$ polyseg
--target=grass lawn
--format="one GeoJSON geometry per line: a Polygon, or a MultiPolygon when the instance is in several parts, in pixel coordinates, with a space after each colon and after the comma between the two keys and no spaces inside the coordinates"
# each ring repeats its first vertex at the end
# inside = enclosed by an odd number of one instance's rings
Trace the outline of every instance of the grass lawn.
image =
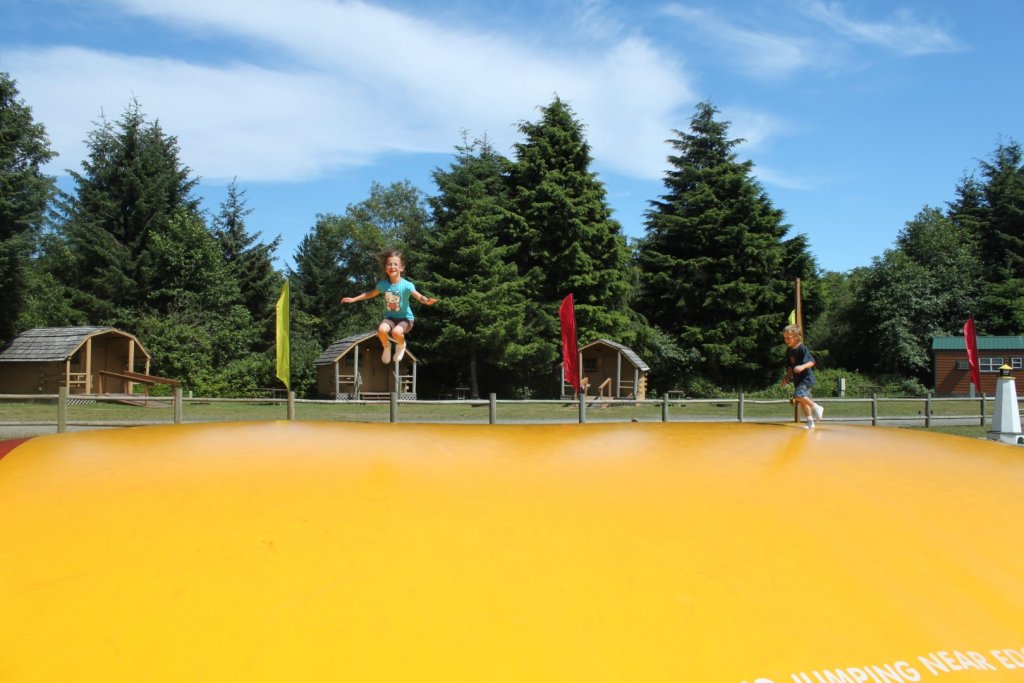
{"type": "MultiPolygon", "coordinates": [[[[67,407],[68,427],[110,427],[146,424],[174,423],[174,412],[170,401],[151,400],[148,407],[105,401],[74,403],[67,407]]],[[[262,399],[244,400],[184,399],[183,422],[252,421],[287,419],[286,402],[262,399]]],[[[0,400],[0,439],[23,436],[29,429],[38,434],[56,432],[57,409],[55,400],[7,401],[0,400]]],[[[398,403],[398,421],[405,422],[488,423],[490,418],[488,401],[398,403]]],[[[377,403],[295,401],[296,419],[361,422],[389,422],[390,403],[377,403]]],[[[498,423],[541,422],[574,422],[578,420],[580,406],[574,401],[523,402],[499,400],[496,405],[496,418],[498,423]]],[[[958,426],[943,423],[943,417],[961,422],[980,421],[978,399],[932,400],[932,430],[984,439],[986,428],[979,424],[958,426]]],[[[672,401],[668,406],[669,421],[732,421],[738,418],[739,407],[736,397],[722,399],[672,401]]],[[[597,402],[588,403],[586,413],[587,422],[616,421],[661,421],[663,407],[660,400],[642,403],[624,402],[612,404],[597,402]]],[[[926,406],[925,399],[881,399],[874,405],[879,420],[896,421],[897,426],[921,426],[926,406]]],[[[873,418],[871,399],[826,399],[818,399],[826,407],[825,419],[866,424],[873,418]]],[[[787,401],[745,399],[742,418],[746,421],[785,421],[794,419],[794,408],[787,401]]]]}

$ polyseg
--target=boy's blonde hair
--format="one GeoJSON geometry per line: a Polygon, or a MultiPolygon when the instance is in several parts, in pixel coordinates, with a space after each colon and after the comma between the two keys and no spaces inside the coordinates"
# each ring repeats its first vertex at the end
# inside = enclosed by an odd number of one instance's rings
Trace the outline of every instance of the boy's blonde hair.
{"type": "Polygon", "coordinates": [[[786,326],[783,331],[783,334],[787,336],[792,336],[802,340],[802,332],[800,327],[794,324],[786,326]]]}

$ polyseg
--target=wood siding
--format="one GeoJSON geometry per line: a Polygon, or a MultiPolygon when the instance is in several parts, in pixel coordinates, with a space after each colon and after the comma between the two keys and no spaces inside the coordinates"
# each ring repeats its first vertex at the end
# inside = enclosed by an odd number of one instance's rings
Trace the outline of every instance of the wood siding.
{"type": "MultiPolygon", "coordinates": [[[[934,355],[934,392],[936,396],[967,396],[970,392],[970,371],[966,369],[957,369],[957,362],[966,364],[967,358],[965,351],[955,350],[935,350],[934,355]]],[[[1014,350],[985,350],[979,352],[979,357],[984,358],[1002,357],[1004,364],[1011,365],[1011,358],[1024,358],[1024,353],[1019,349],[1014,350]]],[[[980,373],[981,386],[979,391],[989,396],[994,396],[996,391],[996,383],[999,376],[998,372],[984,372],[980,373]]],[[[1024,388],[1024,368],[1012,371],[1018,396],[1021,396],[1024,388]]]]}

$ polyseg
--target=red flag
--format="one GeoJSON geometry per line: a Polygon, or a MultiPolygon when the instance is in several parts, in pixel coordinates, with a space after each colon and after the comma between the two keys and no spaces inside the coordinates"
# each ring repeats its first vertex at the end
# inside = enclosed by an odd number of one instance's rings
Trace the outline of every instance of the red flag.
{"type": "Polygon", "coordinates": [[[965,340],[969,366],[971,375],[971,379],[975,386],[976,390],[980,392],[980,368],[977,344],[977,338],[973,316],[970,316],[965,323],[963,329],[965,340]]]}
{"type": "Polygon", "coordinates": [[[580,390],[580,383],[578,363],[578,355],[573,294],[568,294],[560,305],[559,314],[561,329],[564,375],[569,384],[575,388],[577,394],[580,390]]]}

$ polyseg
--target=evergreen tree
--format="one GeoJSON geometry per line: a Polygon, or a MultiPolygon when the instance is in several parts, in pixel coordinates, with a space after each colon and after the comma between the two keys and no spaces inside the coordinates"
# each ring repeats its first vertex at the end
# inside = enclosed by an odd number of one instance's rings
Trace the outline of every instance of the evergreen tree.
{"type": "Polygon", "coordinates": [[[276,317],[276,303],[283,281],[281,274],[274,267],[275,252],[281,241],[280,236],[265,244],[258,241],[260,234],[249,234],[244,219],[253,212],[246,206],[244,190],[239,190],[236,179],[229,184],[226,199],[221,203],[219,212],[212,221],[212,231],[219,244],[229,275],[238,285],[242,299],[260,333],[259,346],[264,350],[272,348],[275,343],[276,317]]]}
{"type": "Polygon", "coordinates": [[[198,213],[198,200],[189,195],[198,180],[188,178],[190,170],[179,163],[177,139],[164,134],[158,123],[147,123],[137,101],[132,101],[117,125],[105,120],[87,137],[88,159],[82,163],[83,173],[70,172],[76,186],[74,195],[62,194],[58,231],[61,243],[52,245],[50,264],[54,277],[63,285],[72,304],[90,323],[118,325],[130,328],[143,308],[140,303],[165,274],[146,267],[153,235],[165,231],[172,215],[181,208],[198,213]]]}
{"type": "Polygon", "coordinates": [[[612,218],[604,187],[590,167],[592,159],[582,126],[567,103],[556,97],[552,103],[542,108],[539,122],[523,122],[519,128],[526,140],[515,145],[516,157],[509,176],[514,217],[503,229],[501,245],[512,247],[512,256],[524,278],[534,306],[532,319],[527,322],[533,334],[547,345],[546,358],[537,363],[539,374],[531,379],[538,387],[551,387],[560,348],[558,306],[568,293],[574,294],[577,327],[581,344],[602,337],[628,345],[634,343],[636,330],[628,310],[631,292],[629,251],[619,223],[612,218]]]}
{"type": "Polygon", "coordinates": [[[230,266],[224,261],[219,244],[196,213],[187,209],[180,209],[169,218],[163,229],[151,236],[146,266],[152,273],[142,274],[155,285],[146,295],[146,312],[139,316],[137,326],[140,335],[145,338],[154,358],[153,372],[181,380],[186,387],[207,396],[226,396],[249,395],[267,375],[269,356],[252,352],[258,332],[242,299],[236,280],[230,275],[230,266]]]}
{"type": "Polygon", "coordinates": [[[43,223],[48,202],[54,190],[54,180],[42,174],[41,167],[54,157],[43,125],[34,122],[31,108],[21,100],[14,80],[6,73],[0,72],[0,292],[0,348],[22,330],[18,321],[29,305],[32,277],[30,263],[43,223]]]}
{"type": "Polygon", "coordinates": [[[486,138],[467,143],[465,139],[448,171],[436,169],[432,176],[441,193],[429,200],[433,210],[434,233],[429,243],[428,267],[431,276],[427,285],[439,300],[435,326],[417,327],[417,341],[432,360],[425,368],[425,375],[439,386],[468,382],[472,398],[480,397],[482,387],[495,394],[516,384],[512,378],[534,362],[542,346],[525,328],[526,311],[533,306],[526,300],[516,265],[510,256],[511,247],[498,245],[499,226],[510,219],[508,193],[505,177],[511,163],[495,151],[486,138]]]}
{"type": "Polygon", "coordinates": [[[794,278],[808,279],[815,275],[814,263],[801,236],[787,240],[788,225],[752,175],[752,161],[739,162],[733,150],[742,140],[728,140],[728,123],[715,120],[718,110],[708,102],[699,103],[688,132],[675,131],[676,137],[668,142],[679,152],[669,157],[671,167],[664,180],[666,193],[648,210],[644,236],[637,251],[641,272],[641,296],[636,306],[650,322],[678,340],[682,347],[697,349],[702,356],[701,373],[720,387],[739,388],[760,385],[777,376],[781,354],[780,329],[790,310],[794,278]]]}
{"type": "Polygon", "coordinates": [[[1015,335],[1024,331],[1024,153],[1019,143],[1011,141],[999,144],[989,160],[980,163],[981,180],[971,177],[964,179],[957,188],[957,200],[950,205],[950,217],[966,231],[972,232],[983,247],[980,251],[983,267],[983,293],[976,314],[980,333],[1015,335]]]}
{"type": "Polygon", "coordinates": [[[989,161],[982,161],[980,165],[983,182],[983,194],[986,219],[982,225],[981,238],[985,247],[984,254],[990,271],[989,280],[994,282],[1001,278],[1024,278],[1024,153],[1019,143],[1013,141],[998,145],[989,161]]]}

